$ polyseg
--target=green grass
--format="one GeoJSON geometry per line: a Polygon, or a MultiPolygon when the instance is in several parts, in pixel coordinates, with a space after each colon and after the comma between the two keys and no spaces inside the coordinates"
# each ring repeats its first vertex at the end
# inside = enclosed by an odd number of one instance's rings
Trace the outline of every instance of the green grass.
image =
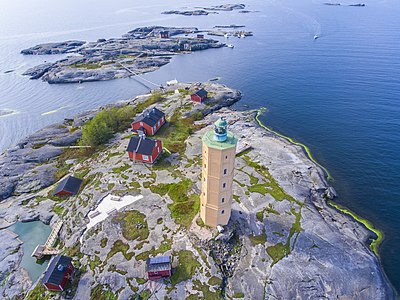
{"type": "Polygon", "coordinates": [[[250,240],[254,247],[254,245],[262,244],[262,245],[266,243],[267,239],[267,237],[265,233],[260,234],[262,235],[254,236],[253,235],[249,236],[249,238],[250,240]]]}
{"type": "Polygon", "coordinates": [[[112,170],[114,173],[118,173],[119,174],[129,169],[130,167],[130,165],[126,164],[120,167],[113,168],[112,170]]]}
{"type": "Polygon", "coordinates": [[[197,269],[201,266],[197,259],[190,250],[180,250],[177,256],[178,258],[178,262],[177,267],[175,271],[171,277],[171,282],[174,286],[175,285],[181,282],[191,279],[194,275],[197,269]]]}
{"type": "Polygon", "coordinates": [[[116,253],[121,252],[125,258],[129,261],[134,256],[134,252],[127,253],[130,248],[129,245],[124,243],[120,240],[117,240],[113,245],[110,251],[107,256],[106,260],[107,260],[116,254],[116,253]]]}
{"type": "Polygon", "coordinates": [[[164,239],[159,247],[155,247],[153,246],[151,250],[142,252],[135,257],[136,260],[145,260],[150,257],[155,257],[159,254],[163,254],[164,253],[172,248],[172,239],[167,239],[165,236],[164,239]]]}
{"type": "Polygon", "coordinates": [[[203,118],[202,113],[193,114],[192,116],[184,118],[181,112],[177,109],[172,116],[170,120],[167,124],[162,127],[166,127],[156,135],[161,139],[165,148],[172,152],[182,154],[186,151],[186,145],[185,141],[191,134],[200,128],[193,124],[195,121],[203,118]]]}
{"type": "Polygon", "coordinates": [[[350,216],[355,220],[360,223],[362,224],[369,230],[376,234],[377,238],[372,240],[371,245],[370,243],[370,248],[375,254],[375,255],[379,257],[379,246],[383,240],[384,236],[383,232],[378,229],[369,221],[365,219],[346,208],[338,204],[328,200],[328,204],[335,208],[341,212],[350,216]]]}
{"type": "Polygon", "coordinates": [[[108,240],[108,238],[104,237],[106,238],[102,238],[100,242],[100,247],[102,248],[106,247],[108,240]]]}
{"type": "Polygon", "coordinates": [[[220,286],[222,283],[222,279],[218,278],[220,277],[213,276],[208,280],[208,284],[212,286],[220,286]]]}
{"type": "Polygon", "coordinates": [[[132,210],[134,211],[129,211],[118,213],[113,219],[114,222],[121,224],[122,230],[122,234],[126,239],[131,241],[136,240],[142,241],[148,239],[149,233],[148,224],[146,220],[146,216],[142,213],[136,210],[132,210]]]}
{"type": "Polygon", "coordinates": [[[91,300],[117,300],[118,297],[109,289],[107,287],[100,284],[96,285],[91,291],[91,300]]]}
{"type": "Polygon", "coordinates": [[[102,262],[98,256],[94,256],[94,259],[89,261],[89,267],[92,271],[96,268],[100,266],[102,262]]]}
{"type": "Polygon", "coordinates": [[[233,294],[233,298],[244,298],[245,296],[243,292],[236,292],[233,294]]]}
{"type": "Polygon", "coordinates": [[[189,227],[193,220],[194,216],[198,213],[200,200],[198,194],[194,194],[188,195],[191,191],[191,185],[194,183],[190,180],[186,178],[176,183],[164,184],[150,185],[149,187],[152,192],[164,197],[167,193],[173,202],[173,203],[168,205],[169,210],[170,208],[172,219],[173,217],[176,223],[186,227],[189,227]]]}
{"type": "Polygon", "coordinates": [[[142,300],[146,300],[150,299],[150,298],[152,294],[152,292],[148,289],[143,290],[140,294],[140,299],[142,300]]]}
{"type": "Polygon", "coordinates": [[[190,295],[193,296],[187,299],[199,299],[216,300],[220,300],[224,299],[221,294],[221,290],[217,290],[217,292],[212,292],[209,290],[209,286],[205,284],[203,284],[198,280],[193,280],[193,285],[194,285],[193,289],[199,291],[201,291],[203,295],[201,297],[198,295],[190,295]]]}
{"type": "Polygon", "coordinates": [[[64,212],[64,208],[58,205],[54,205],[52,208],[53,213],[54,212],[60,217],[62,216],[64,212]]]}
{"type": "Polygon", "coordinates": [[[283,258],[289,254],[288,251],[287,247],[280,242],[281,243],[275,244],[277,245],[267,247],[266,252],[267,250],[268,255],[272,258],[273,262],[271,265],[271,266],[278,262],[283,258]]]}

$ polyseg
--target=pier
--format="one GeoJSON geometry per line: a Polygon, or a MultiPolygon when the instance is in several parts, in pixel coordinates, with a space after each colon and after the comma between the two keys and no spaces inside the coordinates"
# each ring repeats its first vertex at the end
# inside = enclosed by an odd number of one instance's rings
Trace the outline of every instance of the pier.
{"type": "Polygon", "coordinates": [[[60,219],[55,225],[52,229],[52,230],[45,244],[43,245],[38,245],[35,249],[32,254],[32,257],[37,257],[35,258],[40,259],[48,255],[56,255],[60,253],[62,251],[53,248],[54,245],[58,237],[58,235],[63,225],[63,223],[60,219]]]}

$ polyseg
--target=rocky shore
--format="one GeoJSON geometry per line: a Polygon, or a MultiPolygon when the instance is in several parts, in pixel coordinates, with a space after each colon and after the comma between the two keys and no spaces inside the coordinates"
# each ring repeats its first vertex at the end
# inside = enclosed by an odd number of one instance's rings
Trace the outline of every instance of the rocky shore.
{"type": "MultiPolygon", "coordinates": [[[[117,134],[106,146],[90,157],[71,162],[68,166],[68,173],[82,174],[86,183],[79,195],[59,201],[49,196],[53,186],[22,194],[14,193],[0,204],[0,227],[25,218],[48,220],[52,224],[61,218],[64,222],[60,237],[63,252],[74,257],[74,263],[83,273],[74,299],[96,299],[100,292],[121,299],[129,299],[138,295],[148,296],[156,291],[158,299],[220,299],[224,298],[243,299],[394,299],[395,295],[382,270],[378,260],[368,246],[372,235],[365,227],[332,208],[325,200],[335,198],[335,192],[326,182],[323,170],[308,158],[303,148],[261,128],[254,119],[255,113],[236,111],[228,107],[240,99],[240,92],[219,84],[179,84],[162,91],[162,99],[154,105],[166,112],[168,122],[156,138],[160,138],[167,147],[174,149],[153,166],[130,162],[125,151],[131,135],[130,129],[117,134]],[[239,148],[252,147],[236,157],[233,212],[230,222],[222,234],[204,226],[198,216],[199,195],[201,184],[201,138],[219,116],[225,116],[230,125],[230,129],[239,139],[239,148]],[[115,213],[85,233],[89,212],[96,208],[100,200],[109,194],[117,195],[143,195],[142,199],[131,204],[123,211],[115,213]],[[145,278],[145,258],[161,254],[173,255],[174,276],[168,281],[147,282],[145,278]],[[210,99],[201,105],[188,100],[188,93],[201,87],[208,90],[210,99]]],[[[79,131],[82,123],[94,115],[94,111],[63,122],[71,134],[79,131]]],[[[15,257],[17,263],[10,268],[8,277],[0,274],[0,294],[8,296],[11,286],[9,278],[17,274],[18,261],[15,257]]],[[[147,101],[151,95],[144,95],[120,104],[136,106],[147,101]]],[[[14,282],[13,291],[20,290],[20,296],[26,294],[27,287],[14,282]]],[[[59,147],[49,143],[55,139],[48,136],[39,141],[47,147],[59,147]]],[[[10,252],[0,244],[0,255],[10,252]]],[[[36,138],[26,140],[25,146],[32,145],[36,138]]],[[[65,137],[60,128],[60,139],[65,137]]],[[[0,235],[5,235],[5,230],[0,230],[0,235]]]]}
{"type": "Polygon", "coordinates": [[[226,46],[222,43],[211,39],[204,39],[192,38],[184,36],[174,37],[178,35],[184,35],[199,32],[198,28],[184,28],[153,26],[137,28],[125,34],[122,38],[100,39],[95,42],[71,41],[41,44],[21,51],[24,55],[72,54],[65,58],[52,63],[41,64],[28,70],[22,75],[28,75],[32,79],[41,79],[49,83],[78,83],[92,81],[108,80],[127,77],[153,71],[168,63],[174,55],[226,46]]]}

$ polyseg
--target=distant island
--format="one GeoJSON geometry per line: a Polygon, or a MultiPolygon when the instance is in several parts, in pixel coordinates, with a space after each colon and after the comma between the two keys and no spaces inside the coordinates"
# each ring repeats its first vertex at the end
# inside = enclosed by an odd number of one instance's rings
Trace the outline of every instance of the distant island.
{"type": "Polygon", "coordinates": [[[145,300],[156,292],[159,299],[262,299],[266,296],[279,299],[312,298],[323,296],[330,299],[344,298],[391,299],[394,294],[374,253],[379,242],[373,233],[349,216],[341,213],[330,204],[337,194],[326,180],[327,172],[308,153],[308,149],[268,129],[258,120],[263,111],[236,111],[229,107],[241,98],[240,91],[215,83],[185,83],[171,82],[169,86],[135,98],[89,111],[42,129],[0,155],[0,239],[0,257],[3,262],[0,269],[0,295],[7,299],[15,298],[40,299],[47,297],[59,298],[60,294],[47,292],[41,281],[32,282],[20,263],[23,253],[20,240],[6,228],[15,222],[40,220],[61,232],[53,249],[70,258],[75,270],[67,295],[76,299],[128,299],[138,297],[145,300]],[[229,125],[229,129],[238,137],[233,184],[232,214],[229,224],[220,230],[205,226],[199,217],[202,161],[202,136],[214,128],[214,122],[222,117],[229,125]],[[131,142],[139,139],[149,145],[155,140],[161,141],[163,149],[153,165],[130,159],[130,152],[149,151],[131,142]],[[171,257],[172,269],[168,279],[149,280],[148,258],[171,257]],[[132,132],[131,122],[139,123],[155,111],[163,121],[153,137],[143,136],[141,132],[154,127],[138,127],[139,137],[132,132]],[[58,197],[61,184],[70,174],[81,180],[73,196],[58,197]]]}
{"type": "Polygon", "coordinates": [[[325,4],[323,5],[334,6],[347,6],[362,7],[367,6],[363,3],[347,4],[335,3],[327,2],[322,4],[325,4]]]}
{"type": "Polygon", "coordinates": [[[41,44],[21,51],[22,55],[75,54],[52,63],[45,63],[27,70],[23,75],[27,75],[32,79],[41,79],[49,83],[78,83],[82,82],[108,80],[127,77],[153,71],[168,63],[174,55],[215,48],[222,48],[226,44],[210,39],[183,36],[175,37],[179,35],[185,35],[199,32],[198,28],[180,28],[156,26],[135,28],[120,38],[99,39],[95,42],[75,41],[41,44]]]}

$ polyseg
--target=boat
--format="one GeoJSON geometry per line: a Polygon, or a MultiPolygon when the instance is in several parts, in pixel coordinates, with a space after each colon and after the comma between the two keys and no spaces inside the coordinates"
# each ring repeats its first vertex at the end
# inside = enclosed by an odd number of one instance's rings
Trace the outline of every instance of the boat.
{"type": "Polygon", "coordinates": [[[318,35],[314,35],[314,40],[319,38],[319,36],[318,35]]]}
{"type": "Polygon", "coordinates": [[[223,35],[225,36],[223,37],[228,38],[228,34],[227,33],[223,35]]]}
{"type": "Polygon", "coordinates": [[[230,44],[227,44],[227,47],[230,48],[234,48],[234,45],[230,44]]]}

